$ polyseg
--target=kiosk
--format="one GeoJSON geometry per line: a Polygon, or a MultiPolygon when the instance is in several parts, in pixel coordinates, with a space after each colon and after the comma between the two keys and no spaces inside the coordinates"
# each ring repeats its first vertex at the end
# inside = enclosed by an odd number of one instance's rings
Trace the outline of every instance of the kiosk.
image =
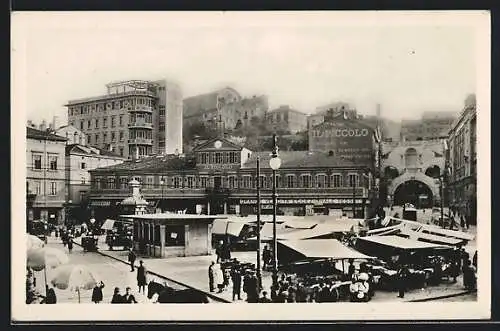
{"type": "Polygon", "coordinates": [[[160,213],[156,214],[128,215],[121,215],[119,218],[124,219],[132,220],[134,228],[133,239],[133,243],[135,250],[144,255],[154,257],[193,256],[210,255],[212,252],[212,224],[215,219],[223,219],[226,217],[213,215],[177,214],[165,213],[160,213]]]}

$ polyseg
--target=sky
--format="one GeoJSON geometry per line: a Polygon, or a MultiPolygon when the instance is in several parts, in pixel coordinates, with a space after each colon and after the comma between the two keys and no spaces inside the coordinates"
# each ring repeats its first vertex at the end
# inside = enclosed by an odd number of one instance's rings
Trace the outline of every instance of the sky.
{"type": "Polygon", "coordinates": [[[383,116],[395,120],[417,118],[425,111],[460,111],[467,95],[476,92],[477,32],[475,26],[464,19],[427,15],[355,15],[347,13],[218,13],[115,13],[40,12],[13,15],[13,59],[21,59],[22,72],[24,104],[27,118],[37,122],[57,116],[63,123],[67,117],[65,104],[68,100],[106,94],[105,84],[112,81],[132,79],[168,79],[180,84],[184,97],[208,92],[229,85],[245,96],[267,94],[271,108],[286,104],[305,113],[314,113],[316,107],[338,101],[350,102],[361,114],[375,114],[376,104],[380,102],[383,116]]]}

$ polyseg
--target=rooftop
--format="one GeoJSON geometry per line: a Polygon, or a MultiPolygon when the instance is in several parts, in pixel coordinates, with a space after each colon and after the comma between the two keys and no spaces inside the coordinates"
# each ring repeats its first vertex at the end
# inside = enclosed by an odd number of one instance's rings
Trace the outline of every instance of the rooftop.
{"type": "Polygon", "coordinates": [[[43,131],[29,127],[25,127],[27,131],[26,138],[31,139],[46,140],[55,141],[59,141],[63,142],[67,141],[67,138],[56,135],[46,131],[43,131]]]}
{"type": "Polygon", "coordinates": [[[90,146],[86,146],[78,144],[71,144],[66,146],[66,154],[76,153],[89,155],[94,156],[100,155],[101,156],[106,156],[120,158],[125,159],[125,158],[117,154],[107,150],[96,147],[90,146]]]}
{"type": "Polygon", "coordinates": [[[186,214],[164,213],[158,213],[154,214],[130,215],[120,215],[120,218],[136,219],[147,220],[163,220],[167,221],[172,220],[206,220],[225,219],[225,216],[217,215],[208,215],[186,214]]]}

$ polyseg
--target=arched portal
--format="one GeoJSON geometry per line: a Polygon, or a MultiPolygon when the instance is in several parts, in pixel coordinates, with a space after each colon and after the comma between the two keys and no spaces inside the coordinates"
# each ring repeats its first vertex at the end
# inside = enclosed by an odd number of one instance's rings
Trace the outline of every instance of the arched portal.
{"type": "Polygon", "coordinates": [[[420,181],[416,180],[409,180],[404,182],[397,186],[394,192],[394,205],[402,205],[406,203],[410,203],[419,208],[428,208],[432,207],[433,203],[433,194],[431,188],[426,184],[420,181]]]}

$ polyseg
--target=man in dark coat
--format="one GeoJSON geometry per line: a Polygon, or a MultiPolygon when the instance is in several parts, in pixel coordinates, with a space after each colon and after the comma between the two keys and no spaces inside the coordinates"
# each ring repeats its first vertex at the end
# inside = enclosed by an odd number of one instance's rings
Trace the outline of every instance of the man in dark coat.
{"type": "Polygon", "coordinates": [[[53,288],[49,288],[47,284],[46,289],[46,296],[44,302],[46,304],[56,304],[57,302],[57,300],[55,292],[53,288]]]}
{"type": "Polygon", "coordinates": [[[142,288],[143,294],[145,294],[145,287],[147,284],[147,278],[146,280],[147,273],[146,269],[143,264],[143,262],[144,261],[140,260],[140,265],[137,270],[137,279],[139,291],[140,294],[142,288]]]}
{"type": "Polygon", "coordinates": [[[259,298],[257,290],[257,278],[255,274],[251,273],[249,276],[247,285],[247,302],[250,303],[257,303],[259,298]]]}
{"type": "Polygon", "coordinates": [[[70,253],[72,252],[73,244],[73,239],[72,235],[69,235],[67,243],[68,247],[69,254],[70,253]]]}
{"type": "Polygon", "coordinates": [[[132,288],[128,287],[127,286],[125,295],[123,297],[124,303],[138,303],[135,298],[133,294],[130,293],[131,289],[132,288]]]}
{"type": "Polygon", "coordinates": [[[270,266],[271,258],[271,252],[268,246],[266,245],[264,248],[262,255],[263,261],[263,265],[264,269],[268,268],[270,266]]]}
{"type": "Polygon", "coordinates": [[[407,285],[407,280],[409,276],[409,273],[407,265],[403,265],[398,272],[397,277],[399,294],[398,295],[399,298],[404,298],[405,293],[407,285]]]}
{"type": "Polygon", "coordinates": [[[103,282],[101,281],[98,285],[97,283],[93,289],[92,296],[91,300],[96,304],[100,303],[103,299],[103,295],[102,290],[105,286],[103,282]]]}
{"type": "Polygon", "coordinates": [[[260,303],[270,303],[273,301],[267,297],[267,292],[265,291],[263,291],[262,296],[259,300],[260,303]]]}
{"type": "Polygon", "coordinates": [[[242,277],[240,269],[237,267],[233,269],[231,273],[231,277],[233,285],[233,290],[232,295],[233,299],[232,299],[234,302],[236,295],[239,301],[240,299],[241,301],[241,287],[242,277]]]}
{"type": "Polygon", "coordinates": [[[132,248],[131,248],[128,255],[128,260],[130,263],[131,268],[131,272],[133,272],[135,271],[134,266],[136,259],[136,255],[133,250],[132,248]]]}
{"type": "Polygon", "coordinates": [[[213,268],[214,268],[215,263],[216,262],[212,261],[211,265],[210,265],[208,270],[209,282],[209,288],[210,292],[214,292],[215,288],[214,272],[213,268]]]}

